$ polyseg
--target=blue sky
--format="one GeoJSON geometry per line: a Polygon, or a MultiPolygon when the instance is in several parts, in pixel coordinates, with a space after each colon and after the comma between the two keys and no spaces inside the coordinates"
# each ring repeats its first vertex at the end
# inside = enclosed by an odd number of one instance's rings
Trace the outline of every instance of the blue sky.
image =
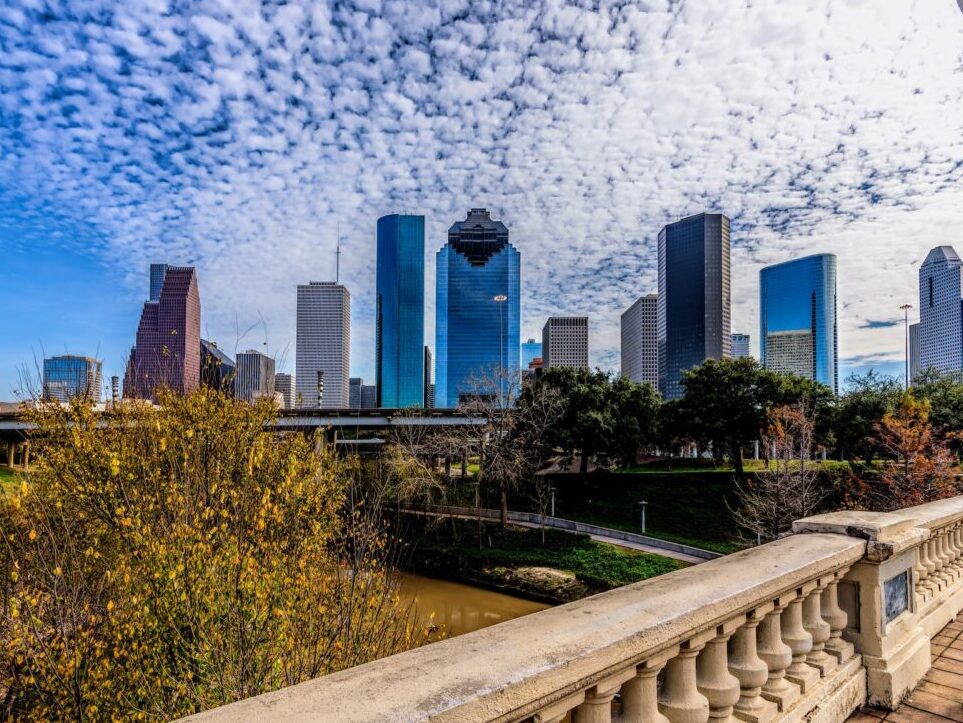
{"type": "Polygon", "coordinates": [[[334,277],[336,229],[343,234],[342,278],[353,294],[352,368],[372,379],[375,221],[381,214],[403,211],[427,215],[428,342],[433,340],[434,255],[449,225],[473,206],[487,206],[508,226],[523,263],[523,337],[537,336],[548,313],[589,313],[593,363],[618,368],[618,316],[636,297],[655,289],[655,237],[664,222],[705,209],[725,211],[733,218],[733,328],[758,338],[758,271],[761,266],[818,251],[838,254],[841,367],[900,372],[903,346],[898,305],[915,299],[917,266],[932,245],[963,244],[958,219],[963,203],[963,18],[955,0],[839,0],[597,3],[358,0],[346,3],[130,0],[124,2],[13,0],[0,6],[0,304],[5,311],[0,358],[0,398],[10,398],[21,370],[43,354],[67,351],[102,356],[106,374],[121,373],[146,293],[150,261],[198,265],[205,333],[229,349],[267,344],[289,369],[293,365],[295,284],[334,277]]]}

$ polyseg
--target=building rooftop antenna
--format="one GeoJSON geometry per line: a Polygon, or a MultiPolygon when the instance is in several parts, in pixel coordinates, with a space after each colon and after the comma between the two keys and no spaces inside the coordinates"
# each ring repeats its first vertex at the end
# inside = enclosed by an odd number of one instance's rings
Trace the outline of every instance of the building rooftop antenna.
{"type": "Polygon", "coordinates": [[[339,283],[340,265],[340,221],[338,221],[337,228],[336,255],[336,283],[339,283]]]}

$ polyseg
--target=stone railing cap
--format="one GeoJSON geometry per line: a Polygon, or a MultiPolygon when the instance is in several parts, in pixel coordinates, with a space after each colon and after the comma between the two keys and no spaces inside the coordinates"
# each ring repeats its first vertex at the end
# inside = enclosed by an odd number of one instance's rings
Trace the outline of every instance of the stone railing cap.
{"type": "Polygon", "coordinates": [[[807,517],[793,523],[793,533],[834,533],[867,540],[867,556],[870,560],[879,561],[884,560],[908,548],[916,546],[927,537],[927,533],[917,527],[916,520],[900,512],[895,513],[860,510],[844,510],[807,517]]]}

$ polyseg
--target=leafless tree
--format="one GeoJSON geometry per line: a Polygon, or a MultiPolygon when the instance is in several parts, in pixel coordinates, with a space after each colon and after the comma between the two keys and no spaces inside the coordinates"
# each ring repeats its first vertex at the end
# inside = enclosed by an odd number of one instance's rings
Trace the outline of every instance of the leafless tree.
{"type": "Polygon", "coordinates": [[[764,447],[771,452],[771,458],[765,471],[759,472],[754,479],[737,482],[738,508],[733,510],[734,519],[743,531],[751,533],[757,540],[777,538],[790,530],[793,521],[815,513],[828,494],[820,483],[818,471],[811,461],[814,450],[814,420],[807,404],[803,403],[776,408],[772,414],[772,424],[763,438],[764,447]]]}
{"type": "Polygon", "coordinates": [[[508,525],[508,498],[511,493],[530,481],[547,460],[552,450],[548,447],[549,429],[560,417],[563,408],[556,390],[543,385],[521,385],[520,372],[495,368],[490,372],[472,379],[470,392],[460,407],[473,424],[451,430],[449,444],[454,448],[477,454],[479,461],[478,483],[481,488],[498,493],[502,525],[508,525]]]}

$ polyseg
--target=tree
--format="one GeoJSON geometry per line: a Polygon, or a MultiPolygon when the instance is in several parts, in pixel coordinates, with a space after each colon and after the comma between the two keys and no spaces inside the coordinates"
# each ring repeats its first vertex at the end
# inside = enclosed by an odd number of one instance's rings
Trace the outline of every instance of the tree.
{"type": "Polygon", "coordinates": [[[902,393],[902,385],[895,378],[879,374],[872,370],[864,375],[851,375],[846,382],[848,389],[846,393],[838,402],[833,424],[837,439],[837,448],[841,458],[848,459],[859,457],[870,464],[880,450],[875,434],[876,426],[886,414],[893,411],[899,403],[902,393]]]}
{"type": "Polygon", "coordinates": [[[4,588],[0,638],[5,712],[15,719],[169,719],[279,688],[411,647],[424,639],[409,623],[407,608],[397,602],[397,583],[389,566],[390,552],[385,535],[351,503],[346,466],[302,434],[273,432],[273,403],[246,404],[205,389],[184,397],[160,392],[161,407],[137,402],[116,404],[109,413],[96,417],[87,405],[44,405],[24,411],[37,430],[38,462],[17,492],[4,495],[0,508],[4,544],[0,564],[4,588]]]}
{"type": "Polygon", "coordinates": [[[459,408],[473,422],[463,427],[450,428],[445,446],[451,449],[460,449],[479,459],[479,469],[476,479],[481,488],[496,493],[499,499],[502,526],[508,526],[508,499],[510,494],[533,480],[535,474],[546,462],[552,451],[549,431],[556,423],[562,409],[557,391],[541,385],[520,385],[520,375],[516,372],[495,369],[472,380],[473,391],[459,408]]]}
{"type": "Polygon", "coordinates": [[[577,452],[581,457],[580,474],[587,475],[589,460],[594,457],[601,466],[614,461],[624,464],[633,464],[643,447],[654,445],[657,440],[659,409],[659,396],[649,384],[639,384],[624,378],[614,378],[600,370],[577,369],[554,367],[545,372],[538,384],[557,390],[563,409],[553,430],[553,444],[564,451],[570,461],[577,452]]]}
{"type": "Polygon", "coordinates": [[[930,421],[936,434],[947,443],[959,455],[963,450],[960,435],[963,430],[963,383],[954,375],[942,374],[930,367],[915,378],[911,392],[917,399],[930,401],[930,421]]]}
{"type": "Polygon", "coordinates": [[[738,477],[743,475],[742,447],[758,438],[768,424],[770,411],[781,390],[780,376],[762,369],[752,358],[727,358],[719,360],[710,360],[684,373],[682,381],[684,393],[677,410],[681,419],[685,420],[692,437],[700,443],[711,443],[716,459],[721,459],[724,449],[728,451],[738,477]]]}
{"type": "Polygon", "coordinates": [[[954,473],[954,458],[945,443],[936,438],[929,420],[930,403],[926,400],[918,400],[912,393],[905,393],[894,411],[885,413],[882,419],[875,426],[874,440],[888,461],[881,475],[879,489],[871,493],[874,506],[886,509],[899,509],[959,494],[954,473]]]}
{"type": "Polygon", "coordinates": [[[792,522],[815,513],[828,495],[819,483],[817,470],[810,462],[814,450],[815,424],[811,405],[801,401],[791,406],[782,406],[771,411],[772,421],[763,437],[764,444],[773,451],[768,469],[758,473],[753,480],[737,481],[738,508],[732,511],[734,518],[740,527],[758,539],[774,539],[791,530],[792,522]]]}

